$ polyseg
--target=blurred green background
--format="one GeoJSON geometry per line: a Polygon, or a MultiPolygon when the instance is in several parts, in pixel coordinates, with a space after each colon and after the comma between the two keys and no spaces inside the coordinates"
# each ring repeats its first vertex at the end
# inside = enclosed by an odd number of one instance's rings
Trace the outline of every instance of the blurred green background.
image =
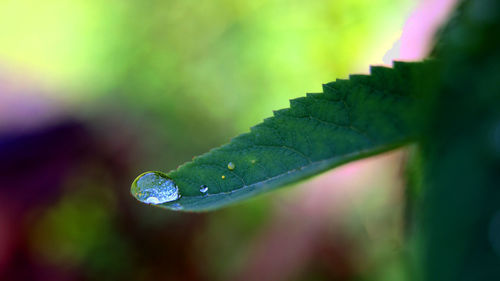
{"type": "Polygon", "coordinates": [[[401,35],[405,20],[416,5],[417,1],[359,0],[320,1],[195,1],[1,0],[0,5],[0,270],[1,280],[388,280],[405,280],[411,271],[403,261],[402,162],[406,154],[400,151],[348,165],[304,183],[217,212],[202,214],[177,214],[136,202],[129,194],[129,186],[136,175],[145,170],[169,170],[214,147],[222,144],[272,114],[272,110],[288,107],[288,100],[312,92],[320,92],[322,84],[355,73],[367,73],[370,64],[379,64],[401,35]]]}

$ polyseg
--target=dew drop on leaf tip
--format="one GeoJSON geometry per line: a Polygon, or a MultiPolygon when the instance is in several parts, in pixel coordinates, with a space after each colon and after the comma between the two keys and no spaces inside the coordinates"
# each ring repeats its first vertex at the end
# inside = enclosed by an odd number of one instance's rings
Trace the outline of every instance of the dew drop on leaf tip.
{"type": "Polygon", "coordinates": [[[179,190],[177,186],[174,181],[163,173],[159,172],[145,172],[137,177],[134,181],[131,188],[131,192],[134,197],[139,201],[149,204],[162,204],[168,202],[174,201],[180,198],[179,190]]]}

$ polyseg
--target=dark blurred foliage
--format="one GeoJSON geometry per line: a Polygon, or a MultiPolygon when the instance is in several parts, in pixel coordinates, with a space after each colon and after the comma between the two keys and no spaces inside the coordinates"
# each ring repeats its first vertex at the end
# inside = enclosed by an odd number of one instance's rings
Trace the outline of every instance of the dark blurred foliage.
{"type": "Polygon", "coordinates": [[[455,12],[450,22],[441,31],[438,37],[438,43],[433,53],[441,62],[437,79],[430,84],[427,129],[423,139],[422,150],[424,178],[420,205],[416,212],[416,238],[423,270],[422,277],[426,280],[500,280],[500,252],[498,247],[500,239],[499,218],[500,206],[500,38],[495,34],[500,34],[500,1],[487,0],[463,1],[455,12]]]}

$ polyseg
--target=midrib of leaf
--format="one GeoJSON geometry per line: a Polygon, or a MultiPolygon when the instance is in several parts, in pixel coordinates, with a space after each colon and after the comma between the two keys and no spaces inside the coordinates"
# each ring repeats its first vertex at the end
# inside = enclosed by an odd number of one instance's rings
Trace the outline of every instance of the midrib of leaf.
{"type": "Polygon", "coordinates": [[[274,117],[265,119],[263,123],[251,128],[250,132],[236,137],[229,143],[213,150],[181,166],[168,174],[177,184],[182,197],[177,201],[163,204],[158,206],[169,208],[196,211],[215,209],[312,176],[345,163],[393,149],[408,143],[417,135],[412,116],[415,97],[411,91],[412,77],[421,72],[421,63],[395,63],[395,68],[371,67],[371,75],[352,75],[349,80],[341,80],[323,85],[324,92],[320,94],[312,94],[290,101],[291,108],[274,111],[274,117]],[[206,185],[210,188],[207,195],[200,192],[200,185],[206,185]],[[235,163],[236,167],[233,171],[226,167],[229,162],[235,163]]]}

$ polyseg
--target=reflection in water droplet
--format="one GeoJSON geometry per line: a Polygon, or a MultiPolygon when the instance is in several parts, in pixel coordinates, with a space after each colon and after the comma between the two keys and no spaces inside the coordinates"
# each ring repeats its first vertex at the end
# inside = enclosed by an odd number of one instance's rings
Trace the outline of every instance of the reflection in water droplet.
{"type": "Polygon", "coordinates": [[[208,187],[205,185],[201,185],[200,188],[200,192],[205,193],[208,191],[208,187]]]}
{"type": "Polygon", "coordinates": [[[147,172],[138,176],[134,181],[131,188],[131,192],[134,197],[138,200],[145,203],[152,204],[160,204],[176,200],[180,198],[179,191],[174,181],[164,174],[160,172],[147,172]]]}
{"type": "Polygon", "coordinates": [[[227,166],[229,170],[234,170],[235,168],[235,164],[233,162],[229,162],[227,166]]]}
{"type": "Polygon", "coordinates": [[[160,204],[160,203],[159,199],[153,196],[148,198],[143,202],[147,203],[154,204],[160,204]]]}
{"type": "Polygon", "coordinates": [[[222,175],[221,178],[224,179],[225,179],[225,175],[222,175]]]}

